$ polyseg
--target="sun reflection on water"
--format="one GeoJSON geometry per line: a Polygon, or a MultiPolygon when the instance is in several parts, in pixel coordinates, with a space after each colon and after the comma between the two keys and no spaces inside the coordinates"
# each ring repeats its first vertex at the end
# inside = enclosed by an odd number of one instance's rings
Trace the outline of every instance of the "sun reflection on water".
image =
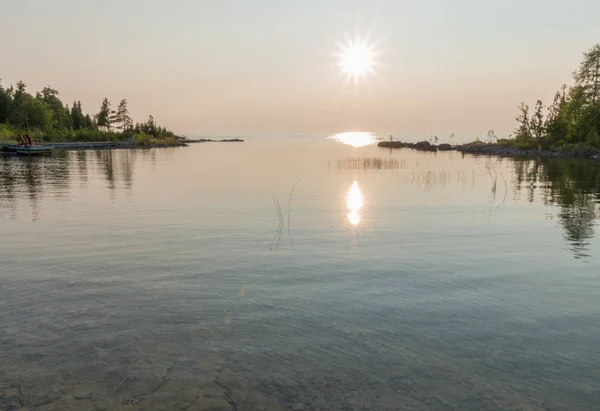
{"type": "Polygon", "coordinates": [[[331,139],[339,142],[345,144],[350,145],[354,147],[361,147],[375,144],[378,140],[374,134],[367,132],[346,132],[342,133],[336,134],[330,137],[331,139]]]}
{"type": "Polygon", "coordinates": [[[346,200],[346,205],[349,211],[347,217],[349,222],[353,225],[358,225],[361,221],[361,217],[359,212],[362,208],[364,203],[363,195],[360,189],[357,181],[354,182],[348,192],[346,200]]]}

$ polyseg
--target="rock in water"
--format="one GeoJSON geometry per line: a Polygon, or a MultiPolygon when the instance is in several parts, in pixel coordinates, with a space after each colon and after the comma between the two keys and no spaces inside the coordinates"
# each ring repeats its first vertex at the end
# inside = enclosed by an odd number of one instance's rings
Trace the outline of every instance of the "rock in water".
{"type": "Polygon", "coordinates": [[[433,145],[428,141],[421,141],[415,144],[414,145],[414,149],[424,151],[437,151],[437,147],[434,145],[433,145]]]}
{"type": "Polygon", "coordinates": [[[400,141],[383,141],[378,143],[378,147],[389,148],[403,148],[407,146],[407,144],[400,141]]]}

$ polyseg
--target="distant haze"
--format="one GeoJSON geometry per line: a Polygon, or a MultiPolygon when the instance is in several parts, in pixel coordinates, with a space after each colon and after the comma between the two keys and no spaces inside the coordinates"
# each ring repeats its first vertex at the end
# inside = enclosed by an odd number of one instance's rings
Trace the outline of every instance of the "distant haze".
{"type": "Polygon", "coordinates": [[[459,0],[385,1],[315,0],[297,1],[265,0],[212,1],[106,0],[100,2],[68,0],[2,1],[0,31],[0,78],[5,87],[23,79],[31,93],[49,85],[58,90],[65,103],[82,100],[84,112],[96,113],[104,96],[115,104],[127,97],[133,119],[143,122],[152,113],[158,122],[175,131],[186,135],[284,133],[332,133],[351,130],[376,131],[381,133],[483,135],[491,128],[500,136],[512,132],[518,104],[522,101],[534,104],[538,97],[549,103],[555,91],[570,79],[584,52],[600,39],[600,0],[507,0],[501,1],[459,0]],[[368,35],[381,52],[375,74],[355,84],[347,84],[336,68],[336,42],[344,42],[345,33],[368,35]]]}

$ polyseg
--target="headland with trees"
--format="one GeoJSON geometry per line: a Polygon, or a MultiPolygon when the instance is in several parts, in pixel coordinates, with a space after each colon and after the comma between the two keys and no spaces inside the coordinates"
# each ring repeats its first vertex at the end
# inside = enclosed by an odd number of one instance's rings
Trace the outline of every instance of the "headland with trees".
{"type": "MultiPolygon", "coordinates": [[[[493,130],[489,130],[486,137],[467,144],[459,145],[443,144],[437,145],[438,137],[414,144],[397,141],[381,141],[378,146],[389,148],[409,147],[429,151],[454,149],[471,154],[508,155],[514,156],[525,155],[566,156],[577,156],[596,157],[600,155],[600,42],[585,53],[579,66],[573,74],[574,82],[573,86],[562,85],[555,95],[551,104],[547,106],[539,99],[532,108],[526,103],[520,103],[516,131],[507,138],[497,138],[493,130]]],[[[454,135],[449,138],[451,143],[454,135]]]]}
{"type": "Polygon", "coordinates": [[[158,125],[151,114],[145,122],[134,122],[129,113],[128,101],[123,98],[115,108],[108,99],[104,98],[95,114],[84,113],[81,101],[74,101],[71,106],[62,102],[58,91],[48,86],[33,95],[28,92],[26,84],[20,80],[15,86],[4,87],[0,80],[0,142],[11,143],[17,140],[17,136],[26,134],[41,142],[113,142],[129,140],[140,146],[164,146],[180,144],[177,136],[165,127],[158,125]]]}

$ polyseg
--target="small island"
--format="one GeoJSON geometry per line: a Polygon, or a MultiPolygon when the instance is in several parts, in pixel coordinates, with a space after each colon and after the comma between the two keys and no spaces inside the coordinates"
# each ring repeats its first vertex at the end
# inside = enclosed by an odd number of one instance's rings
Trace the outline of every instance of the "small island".
{"type": "Polygon", "coordinates": [[[584,53],[584,59],[574,74],[575,83],[571,88],[564,84],[556,94],[551,105],[545,106],[541,100],[537,101],[532,113],[528,104],[522,103],[519,107],[519,114],[516,118],[518,124],[514,134],[504,139],[497,138],[493,130],[489,131],[484,141],[478,139],[473,142],[459,145],[443,144],[437,145],[438,137],[416,143],[409,143],[398,141],[382,141],[378,143],[379,147],[394,149],[399,148],[410,148],[423,151],[442,151],[455,150],[464,153],[480,155],[521,156],[583,157],[600,158],[600,43],[584,53]]]}

